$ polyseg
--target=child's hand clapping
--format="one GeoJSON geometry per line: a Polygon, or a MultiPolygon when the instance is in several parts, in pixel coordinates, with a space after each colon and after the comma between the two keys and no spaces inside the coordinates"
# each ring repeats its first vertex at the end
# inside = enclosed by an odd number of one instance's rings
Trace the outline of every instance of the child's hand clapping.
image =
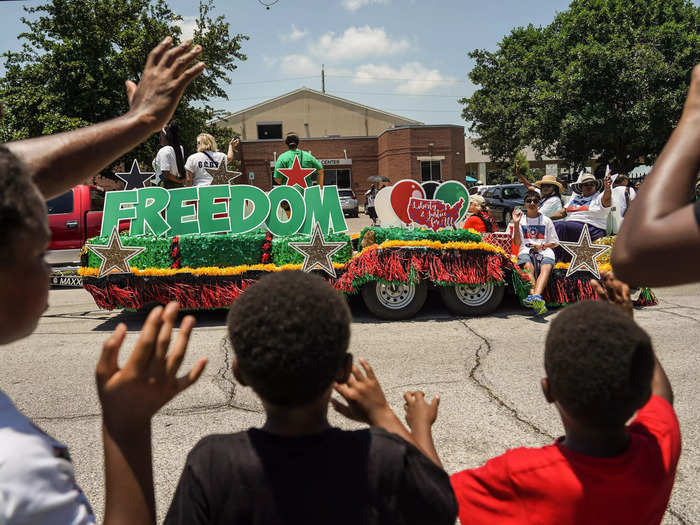
{"type": "Polygon", "coordinates": [[[439,395],[435,396],[430,403],[426,403],[424,391],[412,391],[404,393],[404,397],[406,403],[404,407],[407,423],[411,430],[430,428],[437,418],[438,409],[440,400],[439,395]]]}
{"type": "Polygon", "coordinates": [[[347,402],[347,406],[335,399],[331,398],[331,402],[335,410],[350,419],[357,421],[375,425],[385,416],[387,412],[392,413],[377,379],[370,365],[365,360],[359,359],[360,364],[364,370],[365,374],[354,364],[351,375],[346,383],[335,385],[335,389],[347,402]]]}

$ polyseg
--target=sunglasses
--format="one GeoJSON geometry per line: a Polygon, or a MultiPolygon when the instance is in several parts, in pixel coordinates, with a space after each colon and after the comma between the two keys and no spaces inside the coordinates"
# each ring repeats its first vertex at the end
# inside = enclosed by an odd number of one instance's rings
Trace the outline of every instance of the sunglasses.
{"type": "Polygon", "coordinates": [[[525,203],[528,204],[538,204],[539,202],[539,200],[537,199],[525,199],[525,203]]]}

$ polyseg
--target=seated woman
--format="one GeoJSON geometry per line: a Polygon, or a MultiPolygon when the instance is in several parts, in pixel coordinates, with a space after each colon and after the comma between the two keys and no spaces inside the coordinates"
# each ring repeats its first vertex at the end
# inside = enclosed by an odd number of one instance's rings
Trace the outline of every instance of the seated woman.
{"type": "Polygon", "coordinates": [[[555,255],[553,249],[558,245],[559,241],[553,221],[539,211],[540,198],[537,192],[530,190],[525,195],[524,199],[526,210],[525,216],[520,209],[514,209],[513,213],[514,229],[514,245],[519,246],[517,264],[531,274],[533,286],[532,293],[523,300],[524,305],[534,309],[537,314],[544,314],[547,310],[542,296],[555,262],[555,255]]]}
{"type": "Polygon", "coordinates": [[[564,190],[562,185],[553,175],[545,175],[533,185],[526,177],[519,176],[520,182],[529,190],[537,192],[541,198],[539,206],[539,210],[544,216],[549,217],[563,209],[561,193],[564,190]]]}
{"type": "Polygon", "coordinates": [[[490,233],[498,230],[498,226],[493,218],[488,212],[485,200],[481,195],[475,194],[470,196],[470,202],[468,211],[470,215],[466,220],[463,226],[463,229],[472,229],[478,232],[483,232],[490,233]]]}
{"type": "Polygon", "coordinates": [[[605,236],[608,217],[611,209],[612,195],[611,189],[612,181],[610,176],[606,175],[604,183],[604,192],[600,191],[602,183],[589,173],[585,173],[580,175],[577,181],[570,185],[574,193],[568,201],[563,209],[553,214],[550,218],[558,221],[554,224],[560,241],[577,242],[584,226],[588,228],[591,239],[595,240],[605,236]]]}

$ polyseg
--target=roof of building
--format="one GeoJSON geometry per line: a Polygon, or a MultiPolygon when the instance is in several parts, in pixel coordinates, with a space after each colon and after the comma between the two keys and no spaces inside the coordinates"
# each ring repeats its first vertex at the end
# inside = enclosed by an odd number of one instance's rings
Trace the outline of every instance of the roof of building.
{"type": "Polygon", "coordinates": [[[421,122],[357,103],[353,101],[325,93],[307,87],[303,87],[293,91],[265,101],[214,120],[214,123],[223,121],[243,114],[252,111],[263,108],[266,106],[278,103],[284,99],[293,97],[302,94],[314,96],[334,102],[338,102],[352,106],[362,110],[367,111],[387,117],[404,121],[411,124],[424,124],[421,122]]]}

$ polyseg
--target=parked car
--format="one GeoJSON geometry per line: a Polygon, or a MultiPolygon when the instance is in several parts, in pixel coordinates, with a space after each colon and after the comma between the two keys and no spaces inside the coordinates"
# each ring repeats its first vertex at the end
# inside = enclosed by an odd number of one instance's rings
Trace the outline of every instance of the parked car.
{"type": "Polygon", "coordinates": [[[523,199],[527,190],[525,186],[521,184],[504,184],[490,187],[482,194],[491,213],[495,220],[502,226],[506,226],[511,222],[513,209],[523,207],[523,199]]]}
{"type": "MultiPolygon", "coordinates": [[[[59,196],[46,202],[52,236],[46,259],[53,269],[52,284],[68,286],[76,285],[79,280],[71,271],[79,267],[81,250],[87,239],[99,235],[101,227],[105,191],[96,186],[80,185],[59,196]]],[[[120,231],[128,229],[128,221],[121,221],[119,226],[120,231]]]]}
{"type": "Polygon", "coordinates": [[[343,211],[345,215],[356,218],[359,216],[359,212],[358,201],[355,194],[353,190],[349,189],[340,189],[338,190],[341,206],[343,211]]]}
{"type": "Polygon", "coordinates": [[[477,186],[473,186],[468,189],[469,194],[472,195],[477,194],[482,195],[489,189],[495,186],[491,185],[475,185],[477,186]]]}

